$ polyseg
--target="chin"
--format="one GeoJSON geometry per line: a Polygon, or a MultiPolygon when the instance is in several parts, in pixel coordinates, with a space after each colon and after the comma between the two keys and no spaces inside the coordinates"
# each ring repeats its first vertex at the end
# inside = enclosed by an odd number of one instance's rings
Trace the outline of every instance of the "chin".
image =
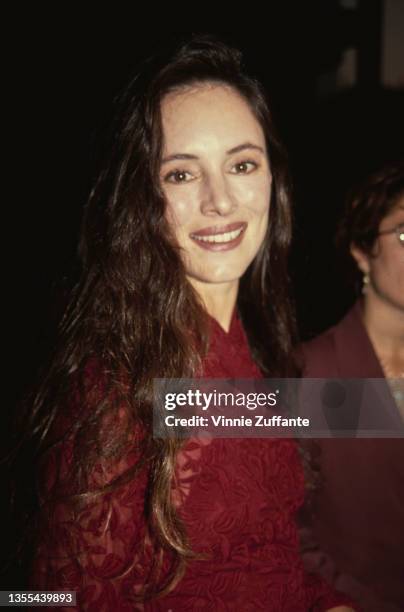
{"type": "Polygon", "coordinates": [[[206,269],[203,273],[195,276],[204,282],[217,283],[221,283],[238,281],[243,275],[247,267],[244,267],[236,269],[233,267],[231,270],[223,269],[207,271],[206,269]]]}
{"type": "Polygon", "coordinates": [[[194,276],[195,280],[196,280],[203,283],[211,284],[215,284],[230,283],[235,282],[240,280],[240,276],[194,276]]]}

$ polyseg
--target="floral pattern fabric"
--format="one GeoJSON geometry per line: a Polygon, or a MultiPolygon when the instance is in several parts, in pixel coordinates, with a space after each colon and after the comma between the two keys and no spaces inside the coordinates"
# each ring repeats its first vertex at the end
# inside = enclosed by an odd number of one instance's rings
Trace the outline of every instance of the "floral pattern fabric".
{"type": "MultiPolygon", "coordinates": [[[[53,608],[59,610],[84,610],[90,612],[169,611],[256,612],[321,612],[342,604],[352,605],[347,597],[332,590],[325,581],[304,571],[300,556],[295,516],[304,500],[304,477],[296,442],[292,439],[254,439],[194,438],[187,441],[178,456],[175,482],[172,487],[172,498],[194,551],[206,554],[206,558],[189,561],[184,576],[168,595],[138,604],[130,597],[139,593],[149,578],[152,565],[153,549],[144,518],[144,501],[147,485],[147,468],[142,469],[137,478],[97,501],[87,505],[77,517],[62,502],[54,509],[55,534],[42,539],[33,564],[30,585],[32,589],[77,591],[77,607],[53,608]]],[[[204,365],[204,378],[260,378],[261,374],[251,357],[246,337],[240,321],[235,313],[228,334],[213,319],[210,349],[204,365]]],[[[43,473],[45,491],[50,490],[57,469],[62,476],[72,458],[68,441],[58,453],[51,456],[43,473]]],[[[102,484],[140,460],[134,451],[107,473],[101,467],[93,472],[94,484],[102,484]]],[[[167,552],[162,561],[161,574],[169,570],[172,560],[167,552]]]]}

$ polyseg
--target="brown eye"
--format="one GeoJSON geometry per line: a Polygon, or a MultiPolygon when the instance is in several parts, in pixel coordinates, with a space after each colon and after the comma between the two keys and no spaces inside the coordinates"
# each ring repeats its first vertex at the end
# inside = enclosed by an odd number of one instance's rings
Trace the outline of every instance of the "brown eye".
{"type": "Polygon", "coordinates": [[[178,184],[187,182],[191,179],[186,179],[187,175],[191,176],[189,172],[181,170],[176,170],[172,172],[171,172],[165,177],[165,181],[178,184]]]}
{"type": "Polygon", "coordinates": [[[236,173],[239,174],[248,174],[258,167],[256,163],[252,161],[246,160],[235,164],[234,168],[237,168],[236,173]]]}

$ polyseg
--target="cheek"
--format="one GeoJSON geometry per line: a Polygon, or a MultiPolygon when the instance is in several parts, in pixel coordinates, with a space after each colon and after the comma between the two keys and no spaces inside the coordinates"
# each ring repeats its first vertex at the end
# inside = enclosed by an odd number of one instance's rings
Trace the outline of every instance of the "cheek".
{"type": "Polygon", "coordinates": [[[382,255],[376,263],[375,269],[381,281],[398,284],[402,287],[404,280],[404,254],[398,253],[396,249],[386,249],[382,254],[382,255]]]}
{"type": "Polygon", "coordinates": [[[240,202],[245,202],[252,210],[258,214],[264,214],[269,210],[271,191],[271,180],[267,177],[262,177],[259,181],[255,180],[247,181],[240,186],[238,195],[240,202]]]}
{"type": "Polygon", "coordinates": [[[391,260],[391,274],[396,281],[401,291],[404,287],[404,254],[399,254],[397,253],[394,259],[391,260]]]}
{"type": "Polygon", "coordinates": [[[272,182],[270,177],[267,179],[262,181],[262,183],[256,195],[257,208],[257,212],[267,221],[270,209],[271,200],[272,182]]]}
{"type": "Polygon", "coordinates": [[[259,216],[262,220],[267,226],[269,217],[271,205],[271,191],[270,186],[266,188],[268,189],[263,189],[260,193],[256,200],[257,204],[256,207],[256,211],[259,216]]]}
{"type": "Polygon", "coordinates": [[[166,199],[167,203],[166,207],[165,216],[168,223],[178,230],[186,224],[190,217],[190,203],[186,201],[184,197],[171,197],[166,199]]]}
{"type": "Polygon", "coordinates": [[[269,224],[269,207],[267,206],[263,214],[261,215],[259,228],[260,230],[258,236],[259,237],[257,246],[258,250],[262,245],[266,238],[269,224]]]}
{"type": "Polygon", "coordinates": [[[192,225],[197,217],[199,212],[199,204],[201,196],[197,186],[193,184],[191,185],[184,185],[180,187],[167,187],[164,192],[167,204],[166,209],[166,218],[169,223],[180,229],[183,227],[192,225]]]}

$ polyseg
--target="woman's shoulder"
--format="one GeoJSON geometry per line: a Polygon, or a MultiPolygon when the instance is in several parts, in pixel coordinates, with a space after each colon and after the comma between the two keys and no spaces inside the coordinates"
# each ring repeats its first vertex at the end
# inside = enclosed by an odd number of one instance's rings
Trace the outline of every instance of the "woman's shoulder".
{"type": "Polygon", "coordinates": [[[309,341],[302,343],[300,350],[300,355],[302,362],[303,371],[305,377],[326,377],[330,376],[332,371],[335,371],[337,366],[336,362],[337,358],[335,340],[335,325],[309,341]]]}
{"type": "Polygon", "coordinates": [[[302,369],[305,377],[328,377],[347,378],[380,377],[382,374],[362,320],[362,307],[361,300],[357,300],[339,322],[316,337],[301,346],[302,369]]]}
{"type": "Polygon", "coordinates": [[[111,376],[102,360],[96,357],[90,357],[81,369],[72,374],[64,400],[59,406],[47,439],[47,449],[40,459],[38,467],[46,492],[61,483],[66,484],[72,477],[75,482],[75,473],[80,465],[92,465],[89,480],[92,487],[104,486],[122,475],[129,469],[142,462],[146,432],[144,426],[133,416],[124,379],[111,381],[111,376]]]}

